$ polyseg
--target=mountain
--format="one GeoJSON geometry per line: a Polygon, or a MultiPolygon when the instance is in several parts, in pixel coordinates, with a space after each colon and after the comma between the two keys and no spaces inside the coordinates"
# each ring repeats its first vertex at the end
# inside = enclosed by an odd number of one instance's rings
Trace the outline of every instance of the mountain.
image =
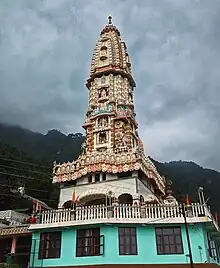
{"type": "Polygon", "coordinates": [[[14,147],[19,151],[23,151],[28,155],[33,158],[39,161],[44,160],[51,162],[55,161],[61,162],[66,161],[70,161],[77,157],[81,149],[81,145],[84,140],[83,134],[79,133],[66,135],[57,130],[49,130],[46,135],[39,133],[33,132],[27,129],[22,128],[18,126],[13,126],[5,124],[0,123],[0,142],[7,144],[14,147]]]}
{"type": "Polygon", "coordinates": [[[22,151],[20,151],[13,147],[4,143],[0,143],[0,210],[13,209],[24,209],[32,210],[32,202],[25,199],[21,199],[20,196],[11,192],[11,189],[16,189],[21,186],[25,186],[26,194],[45,202],[50,206],[55,208],[57,206],[59,194],[59,186],[51,183],[52,172],[52,163],[44,160],[39,161],[32,158],[22,151]]]}
{"type": "Polygon", "coordinates": [[[214,170],[204,168],[198,165],[193,162],[181,161],[174,161],[167,163],[161,163],[153,159],[151,159],[154,163],[160,173],[171,180],[174,193],[177,197],[179,191],[184,194],[188,194],[192,201],[198,201],[198,189],[200,186],[204,188],[204,193],[207,200],[208,198],[208,203],[211,207],[213,213],[217,212],[220,213],[220,197],[219,193],[220,185],[220,173],[214,170]]]}
{"type": "MultiPolygon", "coordinates": [[[[52,185],[51,180],[52,164],[54,160],[60,162],[71,161],[79,155],[84,136],[80,133],[66,135],[57,130],[51,130],[45,135],[15,126],[0,124],[0,192],[2,182],[9,185],[14,184],[25,183],[28,193],[33,196],[47,202],[51,206],[56,207],[58,198],[58,186],[52,185]],[[22,163],[7,161],[2,158],[14,159],[21,162],[33,163],[39,166],[29,166],[22,163]],[[36,178],[35,180],[20,177],[7,176],[1,173],[15,173],[21,176],[36,178]],[[43,190],[47,192],[40,192],[43,190]]],[[[188,193],[191,200],[198,200],[197,191],[199,186],[203,186],[206,198],[209,198],[209,204],[211,205],[213,212],[218,211],[220,214],[220,197],[219,193],[220,185],[220,173],[210,169],[203,168],[192,162],[180,161],[174,161],[167,163],[161,163],[151,158],[161,174],[170,179],[173,183],[174,195],[180,190],[184,194],[188,193]]],[[[8,200],[11,207],[16,206],[24,207],[21,203],[8,200]]],[[[7,205],[2,205],[4,198],[0,196],[0,210],[7,205]]],[[[5,189],[5,194],[9,193],[5,189]]]]}

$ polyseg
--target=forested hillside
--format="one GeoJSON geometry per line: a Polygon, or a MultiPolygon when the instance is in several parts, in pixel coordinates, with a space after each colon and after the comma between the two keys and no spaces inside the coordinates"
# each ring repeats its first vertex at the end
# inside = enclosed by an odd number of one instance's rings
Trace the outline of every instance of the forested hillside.
{"type": "Polygon", "coordinates": [[[156,161],[152,159],[158,169],[160,173],[169,178],[173,183],[173,188],[175,195],[179,191],[184,194],[188,193],[191,200],[198,200],[198,196],[197,192],[199,187],[202,186],[204,189],[205,198],[209,200],[208,203],[211,207],[213,212],[220,212],[220,196],[219,192],[220,186],[220,173],[216,171],[210,169],[206,169],[198,165],[193,162],[179,161],[175,161],[167,163],[161,163],[156,161]]]}
{"type": "MultiPolygon", "coordinates": [[[[23,208],[31,205],[29,202],[22,200],[10,192],[10,186],[16,186],[25,185],[28,194],[40,199],[53,207],[57,207],[58,195],[58,186],[51,183],[51,176],[53,161],[57,160],[58,162],[71,161],[77,157],[81,149],[81,145],[84,140],[83,134],[79,133],[66,135],[56,130],[51,130],[45,135],[27,130],[19,127],[0,124],[0,209],[13,208],[23,208]],[[30,165],[31,162],[35,165],[30,165]]],[[[152,159],[160,173],[172,180],[173,184],[173,188],[175,193],[179,190],[184,194],[188,193],[192,200],[197,200],[197,190],[200,185],[204,187],[206,197],[209,198],[209,203],[212,207],[214,211],[220,212],[220,197],[219,193],[220,185],[220,173],[213,170],[203,168],[192,162],[177,161],[166,163],[161,163],[152,159]]]]}
{"type": "Polygon", "coordinates": [[[45,202],[50,206],[55,207],[57,206],[58,197],[59,193],[58,186],[51,183],[52,163],[44,160],[40,161],[33,159],[23,152],[19,151],[15,148],[3,143],[0,143],[0,210],[11,209],[32,208],[32,202],[20,198],[20,195],[14,194],[11,191],[11,189],[15,189],[21,186],[25,186],[26,192],[29,195],[45,202]]]}
{"type": "Polygon", "coordinates": [[[20,151],[25,151],[26,154],[38,161],[46,160],[48,162],[52,162],[56,160],[59,162],[70,160],[70,161],[74,159],[80,151],[82,143],[84,139],[83,135],[80,133],[66,135],[57,130],[51,130],[45,135],[40,133],[36,133],[26,129],[16,126],[12,126],[0,123],[0,141],[16,148],[20,151]]]}

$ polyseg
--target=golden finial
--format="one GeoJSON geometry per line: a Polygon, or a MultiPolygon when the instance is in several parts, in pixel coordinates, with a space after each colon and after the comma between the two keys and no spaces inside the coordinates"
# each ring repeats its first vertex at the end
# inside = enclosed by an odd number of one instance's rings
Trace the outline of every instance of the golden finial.
{"type": "Polygon", "coordinates": [[[110,14],[108,17],[108,24],[111,25],[112,23],[112,16],[110,14]]]}

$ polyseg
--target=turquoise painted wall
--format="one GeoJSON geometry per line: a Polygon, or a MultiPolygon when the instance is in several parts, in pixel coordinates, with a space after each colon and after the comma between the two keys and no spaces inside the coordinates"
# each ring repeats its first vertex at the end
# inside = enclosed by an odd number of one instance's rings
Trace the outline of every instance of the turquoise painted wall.
{"type": "MultiPolygon", "coordinates": [[[[34,243],[32,243],[32,258],[30,266],[46,267],[49,266],[64,266],[83,265],[106,264],[155,264],[178,263],[189,263],[189,258],[187,257],[188,249],[186,235],[184,226],[181,226],[182,232],[184,250],[184,254],[172,255],[157,255],[156,247],[154,225],[136,226],[137,228],[138,255],[131,256],[127,255],[123,256],[119,255],[118,242],[118,229],[116,225],[102,225],[100,228],[100,233],[105,236],[104,255],[102,256],[80,257],[76,257],[76,229],[74,228],[63,229],[62,234],[62,239],[61,243],[62,247],[61,252],[61,257],[58,259],[52,259],[38,260],[38,255],[40,232],[33,232],[33,241],[36,241],[36,251],[34,255],[34,243]]],[[[205,238],[202,224],[196,224],[194,225],[189,225],[189,232],[193,255],[193,259],[195,263],[204,263],[207,259],[207,251],[205,238]]]]}
{"type": "Polygon", "coordinates": [[[204,246],[206,254],[206,258],[208,263],[216,263],[219,265],[220,265],[220,263],[218,263],[217,262],[217,260],[212,257],[209,256],[208,244],[207,231],[204,227],[203,229],[203,230],[204,242],[205,240],[204,246]]]}

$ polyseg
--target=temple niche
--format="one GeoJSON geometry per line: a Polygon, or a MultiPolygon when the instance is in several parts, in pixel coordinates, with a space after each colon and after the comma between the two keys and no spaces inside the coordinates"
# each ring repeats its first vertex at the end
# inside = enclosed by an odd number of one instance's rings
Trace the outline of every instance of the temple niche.
{"type": "Polygon", "coordinates": [[[106,117],[102,117],[98,119],[98,127],[101,128],[109,126],[108,125],[108,118],[106,117]]]}
{"type": "Polygon", "coordinates": [[[123,133],[121,132],[117,132],[115,135],[115,148],[122,147],[125,145],[123,139],[123,133]]]}
{"type": "Polygon", "coordinates": [[[101,84],[105,84],[106,82],[106,78],[107,77],[103,76],[101,78],[101,84]]]}
{"type": "Polygon", "coordinates": [[[103,144],[107,143],[107,133],[105,132],[100,132],[98,136],[98,142],[99,144],[103,144]]]}
{"type": "Polygon", "coordinates": [[[107,88],[101,88],[99,91],[99,98],[106,98],[108,96],[108,92],[107,88]]]}
{"type": "Polygon", "coordinates": [[[101,60],[105,60],[106,59],[108,55],[106,54],[108,54],[107,51],[107,45],[104,41],[101,45],[100,54],[100,58],[101,60]]]}

